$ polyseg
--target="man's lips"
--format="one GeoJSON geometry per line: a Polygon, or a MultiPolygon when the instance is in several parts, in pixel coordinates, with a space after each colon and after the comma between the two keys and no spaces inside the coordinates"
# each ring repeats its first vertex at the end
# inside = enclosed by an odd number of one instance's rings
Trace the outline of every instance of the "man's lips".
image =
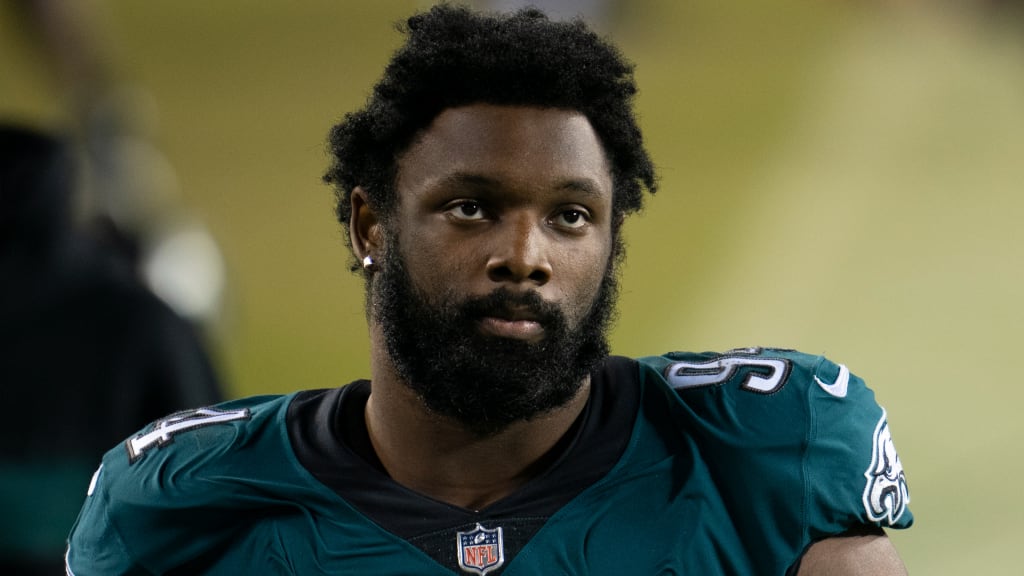
{"type": "Polygon", "coordinates": [[[527,311],[514,311],[485,315],[480,319],[479,324],[484,332],[494,336],[513,339],[526,340],[536,340],[543,336],[544,328],[542,324],[535,315],[527,311]]]}

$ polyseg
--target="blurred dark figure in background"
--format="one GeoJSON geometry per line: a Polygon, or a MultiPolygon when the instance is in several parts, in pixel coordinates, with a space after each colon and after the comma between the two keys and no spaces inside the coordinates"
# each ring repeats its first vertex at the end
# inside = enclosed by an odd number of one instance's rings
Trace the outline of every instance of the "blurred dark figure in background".
{"type": "Polygon", "coordinates": [[[85,169],[77,180],[79,218],[97,240],[129,261],[145,284],[179,314],[216,334],[221,322],[222,305],[227,279],[219,246],[204,224],[183,204],[174,167],[158,143],[159,104],[145,86],[132,79],[130,67],[123,66],[121,51],[105,0],[20,0],[0,5],[0,19],[8,18],[13,39],[4,39],[21,49],[29,65],[49,81],[48,90],[58,98],[61,119],[38,122],[31,118],[25,123],[35,126],[61,126],[85,169]]]}
{"type": "Polygon", "coordinates": [[[133,268],[73,225],[74,162],[69,147],[57,139],[30,130],[0,125],[0,387],[8,410],[0,424],[0,574],[62,574],[65,540],[102,453],[144,424],[174,411],[215,403],[222,398],[219,382],[194,325],[183,319],[140,283],[133,268]]]}

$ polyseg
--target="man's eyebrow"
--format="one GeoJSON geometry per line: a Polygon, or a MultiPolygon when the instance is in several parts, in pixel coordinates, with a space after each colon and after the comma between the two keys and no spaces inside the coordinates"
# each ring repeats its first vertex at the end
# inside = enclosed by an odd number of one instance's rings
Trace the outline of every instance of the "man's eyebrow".
{"type": "MultiPolygon", "coordinates": [[[[505,185],[504,181],[500,178],[473,172],[454,172],[444,176],[438,180],[437,184],[446,187],[469,187],[493,190],[501,190],[505,185]]],[[[556,191],[566,191],[579,193],[596,198],[604,196],[605,192],[600,184],[596,180],[584,177],[580,178],[571,177],[557,183],[552,189],[556,191]]]]}
{"type": "Polygon", "coordinates": [[[497,188],[501,187],[502,183],[500,179],[476,173],[468,172],[453,172],[444,176],[438,180],[438,184],[442,186],[464,186],[490,188],[497,188]]]}
{"type": "Polygon", "coordinates": [[[571,178],[561,183],[556,189],[582,193],[587,196],[591,196],[596,198],[604,196],[605,192],[597,181],[589,178],[571,178]]]}

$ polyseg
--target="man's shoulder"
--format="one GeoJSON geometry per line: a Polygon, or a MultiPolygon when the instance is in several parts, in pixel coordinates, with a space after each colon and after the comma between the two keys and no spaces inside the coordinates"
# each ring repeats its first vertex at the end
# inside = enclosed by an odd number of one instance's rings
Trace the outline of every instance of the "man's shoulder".
{"type": "Polygon", "coordinates": [[[850,392],[849,384],[853,378],[845,365],[836,363],[821,355],[809,354],[792,349],[763,347],[747,347],[718,352],[707,351],[701,352],[675,351],[656,356],[637,358],[645,377],[656,380],[681,395],[691,392],[715,390],[719,394],[733,394],[742,393],[765,396],[786,395],[803,397],[813,385],[823,386],[819,389],[835,397],[844,397],[850,392]]]}
{"type": "MultiPolygon", "coordinates": [[[[676,352],[637,359],[646,395],[646,417],[666,430],[675,431],[682,446],[690,447],[720,470],[730,470],[742,461],[743,473],[736,478],[759,478],[758,486],[776,497],[798,487],[803,504],[825,533],[858,523],[903,527],[912,523],[906,482],[890,431],[886,411],[878,404],[871,389],[845,366],[822,356],[781,348],[741,348],[722,352],[676,352]],[[847,524],[830,524],[845,515],[847,524]]],[[[735,490],[749,490],[749,485],[738,480],[735,490]]],[[[719,484],[729,487],[729,482],[719,478],[719,484]]]]}
{"type": "Polygon", "coordinates": [[[290,396],[261,396],[235,400],[207,407],[185,410],[168,415],[149,424],[106,453],[102,463],[102,486],[114,501],[132,501],[152,499],[212,499],[219,484],[206,481],[212,477],[242,478],[259,475],[268,457],[280,458],[280,453],[286,449],[284,416],[290,396]]]}
{"type": "Polygon", "coordinates": [[[679,405],[685,413],[696,414],[705,425],[721,427],[730,435],[751,437],[744,445],[756,445],[759,438],[767,442],[785,439],[799,443],[814,441],[815,435],[833,430],[840,435],[844,431],[838,426],[818,426],[831,418],[841,418],[846,428],[872,431],[885,414],[865,382],[846,367],[825,357],[782,348],[750,347],[718,352],[675,352],[637,359],[643,380],[649,384],[665,391],[670,403],[679,405]]]}
{"type": "Polygon", "coordinates": [[[124,558],[109,558],[111,562],[142,562],[152,566],[171,566],[226,537],[240,519],[281,502],[287,494],[302,490],[306,480],[288,446],[285,416],[291,396],[261,396],[232,401],[212,406],[175,413],[153,422],[107,453],[88,488],[86,501],[70,537],[70,551],[81,562],[91,561],[114,549],[125,551],[124,558]]]}

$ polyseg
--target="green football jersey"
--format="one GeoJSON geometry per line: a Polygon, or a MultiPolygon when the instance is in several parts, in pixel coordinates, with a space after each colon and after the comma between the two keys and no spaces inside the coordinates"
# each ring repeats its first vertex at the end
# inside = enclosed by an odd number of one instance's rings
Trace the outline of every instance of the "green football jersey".
{"type": "Polygon", "coordinates": [[[589,405],[555,451],[549,468],[508,497],[480,511],[463,509],[412,492],[389,479],[370,447],[361,414],[371,384],[363,380],[338,389],[251,398],[172,415],[149,426],[106,454],[68,541],[67,573],[76,576],[136,574],[539,575],[782,575],[791,570],[810,543],[860,525],[902,528],[912,525],[907,485],[884,412],[862,380],[826,358],[777,349],[741,349],[723,353],[675,353],[639,359],[611,357],[592,375],[589,405]]]}

